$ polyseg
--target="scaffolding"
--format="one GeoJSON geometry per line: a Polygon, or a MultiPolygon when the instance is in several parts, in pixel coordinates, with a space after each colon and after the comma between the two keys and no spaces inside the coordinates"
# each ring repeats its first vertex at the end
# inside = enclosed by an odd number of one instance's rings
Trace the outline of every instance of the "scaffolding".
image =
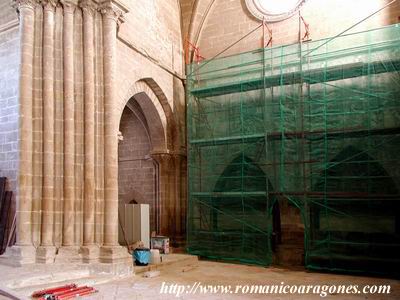
{"type": "Polygon", "coordinates": [[[215,259],[230,260],[266,266],[272,264],[274,227],[273,212],[275,202],[284,199],[300,211],[304,228],[305,266],[310,269],[390,273],[400,273],[400,231],[400,150],[400,24],[371,30],[338,36],[334,38],[258,50],[188,65],[187,98],[189,196],[188,211],[188,252],[215,259]]]}

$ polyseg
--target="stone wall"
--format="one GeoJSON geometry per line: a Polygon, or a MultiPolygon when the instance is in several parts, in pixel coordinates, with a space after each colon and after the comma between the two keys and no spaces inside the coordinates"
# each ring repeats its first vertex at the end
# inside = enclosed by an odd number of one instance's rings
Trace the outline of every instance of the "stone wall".
{"type": "Polygon", "coordinates": [[[133,1],[125,1],[131,12],[137,12],[133,18],[133,13],[127,14],[126,21],[120,29],[118,35],[118,84],[120,88],[118,92],[119,101],[118,110],[121,115],[127,102],[133,95],[131,91],[138,81],[145,79],[151,79],[159,87],[155,88],[163,95],[156,95],[166,101],[159,109],[159,114],[163,116],[169,105],[171,115],[164,117],[173,119],[177,123],[175,137],[179,135],[181,140],[177,141],[177,148],[182,146],[184,151],[185,138],[185,102],[183,81],[184,73],[183,50],[181,32],[180,6],[178,1],[174,0],[160,1],[133,1]]]}
{"type": "MultiPolygon", "coordinates": [[[[246,7],[245,0],[230,1],[226,0],[197,0],[193,5],[193,0],[181,0],[183,12],[184,36],[189,35],[191,42],[199,46],[201,51],[201,55],[207,58],[211,58],[218,53],[258,26],[261,22],[252,16],[246,7]]],[[[348,1],[344,0],[307,0],[300,9],[305,20],[310,26],[310,37],[314,40],[332,36],[354,24],[391,1],[387,0],[371,0],[367,1],[361,0],[348,1]]],[[[298,42],[299,26],[298,13],[286,20],[269,24],[273,35],[273,45],[289,44],[298,42]]],[[[400,3],[397,2],[356,27],[352,32],[383,26],[400,22],[400,3]]],[[[252,50],[262,47],[262,30],[260,29],[224,53],[224,56],[252,50]]],[[[304,34],[304,24],[302,30],[304,34]]]]}
{"type": "Polygon", "coordinates": [[[124,2],[131,12],[130,16],[127,16],[125,24],[121,28],[119,34],[120,39],[128,43],[153,60],[171,71],[181,74],[183,73],[181,26],[179,1],[175,0],[165,0],[161,1],[153,0],[142,1],[138,0],[130,0],[124,2]]]}
{"type": "Polygon", "coordinates": [[[156,170],[155,165],[150,155],[151,147],[151,142],[147,127],[147,122],[139,108],[130,108],[126,107],[121,118],[120,130],[123,140],[119,142],[119,200],[120,212],[119,217],[123,219],[124,211],[124,204],[132,203],[145,204],[149,204],[150,208],[150,225],[151,231],[156,231],[156,225],[155,215],[156,205],[156,187],[155,180],[156,170]]]}
{"type": "Polygon", "coordinates": [[[19,68],[19,57],[18,20],[15,10],[11,8],[8,1],[2,0],[0,3],[0,92],[0,177],[8,177],[9,188],[15,193],[16,189],[18,161],[18,90],[19,68]]]}

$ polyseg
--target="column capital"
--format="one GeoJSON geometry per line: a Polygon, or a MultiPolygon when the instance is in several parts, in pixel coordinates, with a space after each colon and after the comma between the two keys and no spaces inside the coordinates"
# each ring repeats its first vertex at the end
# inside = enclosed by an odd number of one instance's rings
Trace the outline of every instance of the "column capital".
{"type": "Polygon", "coordinates": [[[73,14],[78,4],[78,0],[60,0],[61,5],[62,4],[64,11],[64,13],[68,13],[73,14]]]}
{"type": "Polygon", "coordinates": [[[49,11],[54,12],[57,5],[59,1],[60,0],[42,0],[40,1],[42,5],[44,10],[47,11],[45,10],[49,11]]]}
{"type": "Polygon", "coordinates": [[[38,4],[39,1],[37,0],[13,0],[12,5],[15,8],[19,11],[24,8],[31,9],[33,10],[38,4]]]}
{"type": "Polygon", "coordinates": [[[165,152],[154,152],[150,154],[151,158],[152,158],[158,162],[159,164],[168,163],[172,162],[173,158],[173,155],[171,153],[165,152]]]}
{"type": "Polygon", "coordinates": [[[79,5],[82,10],[85,14],[89,14],[92,16],[93,16],[95,11],[98,7],[98,3],[93,0],[81,0],[80,2],[79,0],[79,5]]]}
{"type": "Polygon", "coordinates": [[[170,159],[179,159],[186,158],[186,153],[179,151],[163,150],[159,151],[155,150],[157,151],[152,151],[150,154],[151,157],[158,157],[162,158],[167,157],[170,159]]]}
{"type": "Polygon", "coordinates": [[[115,21],[119,26],[119,24],[124,22],[124,14],[128,13],[128,8],[119,0],[104,0],[100,3],[99,8],[100,12],[106,17],[111,19],[115,21]]]}

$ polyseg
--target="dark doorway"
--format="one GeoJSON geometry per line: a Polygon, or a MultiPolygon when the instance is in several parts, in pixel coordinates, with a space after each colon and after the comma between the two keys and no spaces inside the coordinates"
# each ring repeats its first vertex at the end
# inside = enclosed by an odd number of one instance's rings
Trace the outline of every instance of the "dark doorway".
{"type": "Polygon", "coordinates": [[[304,266],[304,257],[305,253],[304,248],[304,243],[305,229],[303,221],[303,217],[300,208],[295,205],[295,204],[285,197],[279,196],[273,206],[272,212],[273,224],[273,233],[272,237],[274,241],[273,254],[274,252],[273,261],[274,265],[289,267],[300,267],[304,266]]]}

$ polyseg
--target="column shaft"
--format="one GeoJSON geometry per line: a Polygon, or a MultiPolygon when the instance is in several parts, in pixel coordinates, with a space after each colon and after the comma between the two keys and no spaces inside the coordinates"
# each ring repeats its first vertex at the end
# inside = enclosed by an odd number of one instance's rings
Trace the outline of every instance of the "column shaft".
{"type": "Polygon", "coordinates": [[[74,229],[75,211],[74,213],[75,189],[74,169],[75,163],[75,140],[74,133],[75,129],[74,122],[74,41],[74,16],[75,6],[67,4],[64,4],[63,36],[64,48],[64,184],[64,204],[63,227],[63,246],[70,246],[74,245],[74,229]]]}
{"type": "Polygon", "coordinates": [[[107,12],[103,17],[104,58],[104,86],[105,95],[104,104],[105,114],[104,118],[105,128],[104,154],[105,158],[104,174],[105,180],[105,211],[104,234],[104,242],[105,246],[113,246],[118,245],[118,141],[117,137],[118,129],[118,124],[115,109],[115,98],[116,90],[115,86],[116,70],[116,42],[117,26],[116,19],[107,12]]]}
{"type": "Polygon", "coordinates": [[[41,230],[42,235],[41,246],[53,246],[54,209],[54,34],[55,8],[52,2],[48,1],[44,7],[43,40],[43,149],[44,153],[43,162],[43,188],[42,211],[42,226],[41,230]]]}
{"type": "Polygon", "coordinates": [[[174,198],[175,186],[174,177],[170,175],[175,172],[172,156],[168,153],[153,153],[152,156],[158,163],[159,167],[159,177],[160,199],[160,204],[158,208],[160,217],[160,234],[168,236],[173,236],[173,232],[176,220],[170,218],[174,215],[175,207],[175,196],[174,198]]]}
{"type": "Polygon", "coordinates": [[[174,194],[175,199],[173,199],[175,203],[175,212],[174,210],[175,216],[175,241],[179,243],[181,243],[182,237],[182,228],[183,230],[182,217],[183,213],[181,203],[180,176],[181,178],[181,157],[179,154],[174,156],[174,163],[175,169],[173,178],[174,176],[175,196],[174,194]]]}
{"type": "Polygon", "coordinates": [[[34,3],[19,4],[20,20],[20,78],[19,94],[20,108],[20,130],[19,134],[20,144],[18,185],[19,187],[18,193],[17,216],[18,223],[17,238],[17,244],[21,246],[28,246],[32,245],[32,222],[31,218],[32,210],[32,157],[33,139],[32,124],[33,76],[34,24],[34,3]]]}
{"type": "Polygon", "coordinates": [[[84,226],[83,245],[88,246],[94,244],[95,214],[95,103],[94,94],[95,90],[94,67],[94,17],[93,19],[94,10],[89,7],[83,7],[83,23],[84,39],[83,41],[84,47],[84,110],[85,119],[84,126],[85,141],[84,184],[84,226]]]}

